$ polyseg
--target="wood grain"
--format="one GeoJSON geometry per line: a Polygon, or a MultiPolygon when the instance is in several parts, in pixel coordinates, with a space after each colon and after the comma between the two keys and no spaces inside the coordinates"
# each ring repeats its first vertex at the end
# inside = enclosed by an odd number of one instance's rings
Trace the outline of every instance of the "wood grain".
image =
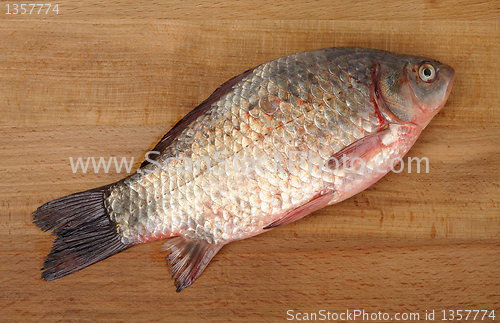
{"type": "MultiPolygon", "coordinates": [[[[167,1],[97,0],[91,0],[83,2],[67,0],[58,0],[60,11],[56,19],[75,19],[89,21],[108,19],[121,19],[125,20],[150,19],[214,20],[227,19],[259,19],[301,20],[305,19],[326,20],[409,20],[460,20],[464,21],[477,20],[495,20],[500,18],[500,5],[498,1],[492,0],[478,0],[474,1],[462,0],[430,0],[420,1],[402,0],[389,3],[383,0],[360,0],[356,1],[322,0],[311,0],[291,1],[283,0],[267,1],[263,0],[249,1],[219,1],[171,0],[167,1]]],[[[27,20],[51,20],[55,19],[53,15],[43,15],[39,16],[33,15],[15,15],[5,16],[6,19],[27,20]]],[[[12,12],[12,2],[2,0],[0,3],[11,3],[12,12]]],[[[0,6],[6,11],[7,6],[0,6]]]]}
{"type": "Polygon", "coordinates": [[[179,2],[88,1],[84,4],[62,1],[60,16],[7,16],[0,12],[0,113],[0,315],[7,321],[220,321],[257,322],[286,321],[288,311],[303,312],[361,310],[386,313],[415,312],[436,311],[436,321],[441,321],[440,310],[500,309],[500,129],[500,84],[497,80],[500,70],[500,17],[498,1],[401,1],[386,5],[382,1],[332,2],[328,1],[264,2],[179,2]],[[223,248],[196,283],[181,293],[176,294],[160,251],[161,241],[137,246],[70,276],[51,282],[41,281],[39,270],[54,238],[38,230],[31,222],[31,214],[38,206],[57,197],[115,181],[125,176],[125,172],[73,172],[68,157],[134,158],[134,170],[163,133],[227,79],[265,61],[299,51],[332,46],[362,46],[433,57],[456,68],[456,81],[449,101],[424,132],[407,156],[429,158],[429,173],[391,173],[369,189],[340,204],[320,210],[302,220],[245,241],[235,242],[223,248]]]}

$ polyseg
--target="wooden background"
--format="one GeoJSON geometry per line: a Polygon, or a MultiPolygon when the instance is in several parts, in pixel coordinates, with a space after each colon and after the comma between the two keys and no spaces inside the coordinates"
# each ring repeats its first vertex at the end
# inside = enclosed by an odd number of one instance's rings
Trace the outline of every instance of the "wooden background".
{"type": "Polygon", "coordinates": [[[423,321],[426,311],[436,310],[436,320],[442,320],[441,310],[495,310],[500,318],[500,79],[500,3],[496,1],[353,1],[197,1],[92,1],[81,2],[60,0],[59,14],[5,15],[7,2],[0,1],[0,317],[7,321],[205,321],[263,322],[286,321],[288,309],[297,312],[364,310],[368,312],[404,313],[419,312],[423,321]],[[39,270],[54,238],[31,224],[31,213],[41,204],[61,196],[116,181],[126,174],[72,172],[68,157],[134,157],[136,168],[145,154],[171,126],[229,78],[268,60],[300,51],[335,46],[363,46],[432,57],[456,68],[456,81],[448,103],[424,132],[408,155],[430,159],[430,173],[391,173],[366,191],[342,203],[319,211],[299,221],[245,241],[235,242],[223,248],[193,286],[177,294],[166,268],[160,241],[140,245],[65,278],[50,282],[41,281],[39,270]]]}

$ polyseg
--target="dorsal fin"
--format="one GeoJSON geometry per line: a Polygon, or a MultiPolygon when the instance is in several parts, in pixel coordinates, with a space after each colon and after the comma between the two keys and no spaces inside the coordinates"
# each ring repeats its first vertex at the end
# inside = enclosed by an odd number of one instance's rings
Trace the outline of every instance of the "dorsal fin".
{"type": "Polygon", "coordinates": [[[158,159],[160,155],[183,130],[193,121],[205,112],[215,102],[222,96],[230,91],[234,85],[240,82],[243,78],[252,73],[255,68],[253,68],[246,71],[241,74],[230,79],[217,88],[210,96],[199,105],[191,111],[184,117],[167,133],[164,136],[158,143],[152,151],[157,152],[157,153],[152,154],[147,158],[150,160],[145,160],[141,165],[141,169],[151,163],[150,161],[158,159]]]}

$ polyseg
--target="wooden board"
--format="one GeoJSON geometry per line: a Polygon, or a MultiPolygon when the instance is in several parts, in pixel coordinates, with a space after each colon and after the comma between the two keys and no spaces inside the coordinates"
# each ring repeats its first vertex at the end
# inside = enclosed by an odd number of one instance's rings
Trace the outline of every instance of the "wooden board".
{"type": "MultiPolygon", "coordinates": [[[[417,4],[412,1],[357,1],[352,6],[340,1],[275,1],[271,3],[170,1],[164,4],[127,1],[89,1],[81,6],[63,0],[59,15],[0,15],[0,206],[0,316],[10,321],[100,320],[105,321],[262,321],[285,321],[293,313],[328,311],[338,313],[360,310],[370,313],[419,313],[422,322],[426,312],[436,311],[436,320],[442,321],[442,310],[497,310],[500,316],[500,129],[500,54],[500,6],[498,1],[428,1],[417,4]],[[295,52],[333,46],[360,46],[433,57],[456,68],[456,81],[448,103],[427,128],[407,156],[429,158],[429,173],[391,173],[366,191],[342,203],[320,210],[304,219],[259,236],[225,246],[194,285],[177,294],[166,268],[160,241],[137,246],[68,277],[51,282],[41,281],[39,270],[54,238],[31,224],[31,213],[41,204],[61,196],[115,181],[126,175],[112,167],[109,173],[72,171],[69,157],[134,158],[132,171],[138,167],[144,155],[169,128],[227,79],[266,61],[295,52]]],[[[5,10],[7,2],[0,2],[0,10],[5,10]]]]}

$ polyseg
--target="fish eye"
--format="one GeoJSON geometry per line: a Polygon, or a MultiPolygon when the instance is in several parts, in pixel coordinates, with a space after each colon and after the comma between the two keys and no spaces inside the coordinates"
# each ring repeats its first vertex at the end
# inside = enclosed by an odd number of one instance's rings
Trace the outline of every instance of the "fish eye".
{"type": "Polygon", "coordinates": [[[422,81],[426,82],[430,82],[434,81],[436,74],[436,72],[435,67],[428,63],[423,63],[419,68],[419,76],[422,81]]]}

